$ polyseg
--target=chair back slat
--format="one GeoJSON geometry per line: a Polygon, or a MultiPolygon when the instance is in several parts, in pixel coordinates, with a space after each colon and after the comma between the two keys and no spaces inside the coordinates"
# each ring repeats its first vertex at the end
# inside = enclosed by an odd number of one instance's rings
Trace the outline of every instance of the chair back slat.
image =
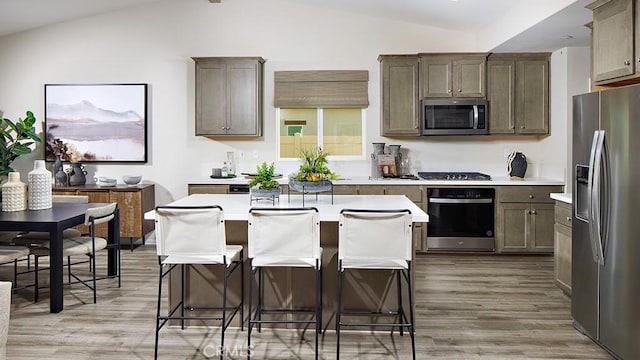
{"type": "Polygon", "coordinates": [[[117,203],[110,203],[110,204],[103,206],[92,208],[87,209],[85,215],[85,220],[84,224],[88,226],[92,224],[99,224],[107,222],[113,219],[115,210],[117,206],[117,203]]]}
{"type": "Polygon", "coordinates": [[[374,266],[378,259],[386,263],[393,262],[403,267],[412,257],[412,217],[409,210],[359,210],[345,209],[340,214],[339,223],[338,260],[344,259],[374,266]]]}
{"type": "Polygon", "coordinates": [[[268,208],[264,209],[252,208],[249,213],[248,224],[248,258],[262,258],[302,260],[311,266],[315,266],[315,260],[320,259],[320,228],[317,208],[268,208]]]}
{"type": "Polygon", "coordinates": [[[175,255],[216,257],[221,263],[226,252],[225,226],[223,209],[219,206],[158,206],[156,210],[156,247],[158,256],[168,256],[175,255]]]}

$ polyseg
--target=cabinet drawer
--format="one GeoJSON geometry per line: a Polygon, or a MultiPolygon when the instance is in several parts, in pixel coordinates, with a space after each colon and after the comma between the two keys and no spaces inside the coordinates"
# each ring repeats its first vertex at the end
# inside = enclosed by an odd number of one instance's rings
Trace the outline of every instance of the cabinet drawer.
{"type": "Polygon", "coordinates": [[[572,207],[568,204],[560,202],[556,202],[555,209],[554,207],[555,215],[555,222],[566,226],[571,227],[572,215],[572,207]]]}
{"type": "Polygon", "coordinates": [[[550,199],[550,193],[555,192],[561,192],[561,186],[505,186],[499,188],[499,202],[518,202],[541,203],[552,203],[556,200],[550,199]]]}
{"type": "Polygon", "coordinates": [[[422,187],[418,186],[394,185],[396,186],[390,186],[386,187],[385,195],[405,195],[412,201],[419,204],[422,203],[422,197],[423,199],[422,191],[422,187]]]}

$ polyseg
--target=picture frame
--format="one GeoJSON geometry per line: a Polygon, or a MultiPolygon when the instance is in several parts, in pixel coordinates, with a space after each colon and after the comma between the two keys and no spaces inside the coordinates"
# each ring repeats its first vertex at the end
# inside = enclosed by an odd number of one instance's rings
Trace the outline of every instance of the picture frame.
{"type": "Polygon", "coordinates": [[[54,161],[59,154],[63,161],[89,163],[106,163],[110,162],[127,163],[144,163],[148,162],[147,137],[148,112],[147,107],[148,83],[120,83],[118,84],[45,84],[45,118],[44,122],[45,148],[45,161],[54,161]]]}

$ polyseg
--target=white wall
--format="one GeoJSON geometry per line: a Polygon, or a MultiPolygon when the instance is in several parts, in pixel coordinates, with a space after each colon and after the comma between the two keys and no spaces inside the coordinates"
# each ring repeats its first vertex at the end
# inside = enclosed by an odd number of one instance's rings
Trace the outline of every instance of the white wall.
{"type": "MultiPolygon", "coordinates": [[[[276,154],[276,119],[273,105],[273,72],[279,70],[330,69],[360,69],[369,71],[369,107],[366,112],[367,152],[371,151],[371,142],[383,141],[408,148],[413,170],[455,170],[478,171],[501,176],[506,174],[505,150],[522,151],[533,161],[543,161],[538,155],[542,142],[534,137],[467,137],[404,139],[392,139],[379,136],[379,70],[378,55],[426,52],[464,52],[477,47],[476,35],[322,9],[281,0],[236,0],[213,4],[203,0],[166,0],[141,7],[65,23],[0,38],[0,106],[5,112],[5,117],[16,118],[30,108],[39,120],[44,118],[43,83],[111,83],[140,82],[150,84],[150,114],[148,130],[150,161],[142,165],[120,165],[104,164],[87,166],[90,176],[120,176],[126,174],[142,174],[145,180],[156,184],[157,204],[186,195],[186,182],[207,177],[212,167],[221,165],[227,151],[244,152],[246,157],[238,161],[239,171],[253,171],[257,163],[274,161],[276,154]],[[266,58],[264,84],[264,136],[255,140],[223,141],[194,136],[194,67],[191,58],[195,56],[261,56],[266,58]]],[[[337,173],[348,176],[369,174],[369,159],[354,162],[329,164],[337,173]]],[[[20,157],[13,165],[24,174],[31,168],[32,160],[43,156],[41,147],[33,155],[20,157]]],[[[295,162],[280,162],[276,164],[278,172],[289,173],[298,166],[295,162]]],[[[552,129],[551,135],[543,140],[565,141],[566,133],[552,129]]],[[[550,176],[562,179],[562,174],[549,171],[550,176]]]]}
{"type": "Polygon", "coordinates": [[[588,47],[573,47],[560,49],[552,53],[551,59],[550,104],[550,114],[551,118],[550,131],[555,135],[541,141],[541,161],[540,166],[544,176],[562,177],[565,181],[566,191],[571,192],[572,161],[571,157],[572,135],[572,96],[589,91],[590,56],[588,47]],[[553,175],[547,173],[553,171],[553,175]]]}

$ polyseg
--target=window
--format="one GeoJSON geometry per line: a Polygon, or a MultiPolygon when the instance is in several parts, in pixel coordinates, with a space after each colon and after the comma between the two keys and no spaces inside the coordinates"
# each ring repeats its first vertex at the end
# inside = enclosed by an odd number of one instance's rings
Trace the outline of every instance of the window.
{"type": "Polygon", "coordinates": [[[278,152],[281,159],[298,158],[301,149],[314,149],[319,146],[333,159],[364,159],[364,151],[365,109],[368,105],[368,71],[354,70],[317,70],[313,71],[275,71],[274,76],[274,104],[278,110],[278,152]]]}
{"type": "Polygon", "coordinates": [[[364,152],[364,128],[365,110],[360,108],[284,108],[278,108],[279,130],[279,157],[283,159],[298,158],[302,149],[313,149],[320,147],[334,159],[362,159],[364,152]]]}

